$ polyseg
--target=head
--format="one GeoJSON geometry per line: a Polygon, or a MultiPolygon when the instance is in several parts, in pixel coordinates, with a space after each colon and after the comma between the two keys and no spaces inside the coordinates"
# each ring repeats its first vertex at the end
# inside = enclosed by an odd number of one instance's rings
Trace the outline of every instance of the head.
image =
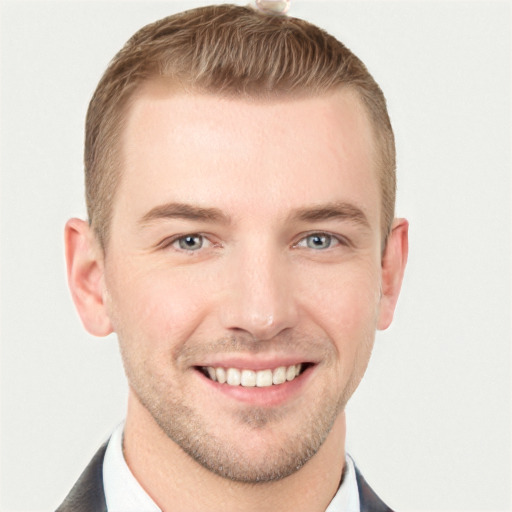
{"type": "Polygon", "coordinates": [[[194,10],[156,22],[135,34],[112,62],[99,85],[88,112],[86,143],[86,182],[90,223],[70,220],[66,232],[69,281],[77,308],[87,329],[97,336],[117,332],[131,396],[127,425],[144,423],[143,436],[155,429],[206,469],[224,478],[251,483],[281,479],[299,470],[331,439],[339,439],[344,408],[367,368],[376,328],[386,328],[392,319],[407,255],[407,222],[393,219],[395,181],[393,137],[382,93],[363,65],[350,51],[328,34],[302,20],[264,15],[244,7],[218,6],[194,10]]]}
{"type": "Polygon", "coordinates": [[[394,217],[396,179],[394,138],[383,93],[362,62],[343,44],[321,29],[303,20],[285,16],[270,16],[248,7],[223,5],[199,8],[162,19],[139,30],[113,59],[100,81],[90,104],[86,120],[85,165],[86,198],[89,220],[104,249],[108,244],[110,221],[119,183],[122,178],[120,143],[124,124],[131,102],[143,85],[152,80],[164,81],[171,88],[212,94],[227,97],[243,97],[264,99],[315,96],[341,89],[353,91],[361,101],[373,129],[377,150],[374,155],[381,188],[381,232],[384,246],[394,217]]]}

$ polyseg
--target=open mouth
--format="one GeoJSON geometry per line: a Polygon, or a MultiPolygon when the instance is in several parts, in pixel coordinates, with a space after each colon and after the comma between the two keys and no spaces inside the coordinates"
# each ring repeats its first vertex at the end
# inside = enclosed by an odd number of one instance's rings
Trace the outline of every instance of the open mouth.
{"type": "Polygon", "coordinates": [[[266,369],[257,371],[246,369],[229,368],[219,367],[197,367],[198,370],[211,380],[222,384],[226,384],[230,386],[255,387],[268,387],[283,384],[294,380],[312,366],[312,363],[301,363],[296,365],[282,366],[272,369],[266,369]]]}

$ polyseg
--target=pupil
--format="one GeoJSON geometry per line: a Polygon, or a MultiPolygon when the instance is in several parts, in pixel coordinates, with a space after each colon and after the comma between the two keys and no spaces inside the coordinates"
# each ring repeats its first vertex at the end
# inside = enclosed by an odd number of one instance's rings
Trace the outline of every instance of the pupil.
{"type": "Polygon", "coordinates": [[[202,247],[202,240],[200,236],[196,235],[188,235],[181,239],[179,243],[181,248],[184,249],[198,249],[202,247]]]}
{"type": "Polygon", "coordinates": [[[326,235],[312,235],[310,239],[310,246],[317,248],[325,248],[329,246],[330,238],[326,235]]]}

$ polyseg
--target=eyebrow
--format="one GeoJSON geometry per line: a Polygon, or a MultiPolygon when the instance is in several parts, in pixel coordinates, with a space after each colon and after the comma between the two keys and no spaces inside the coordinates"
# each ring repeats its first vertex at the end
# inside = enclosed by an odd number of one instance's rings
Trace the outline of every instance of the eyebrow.
{"type": "MultiPolygon", "coordinates": [[[[189,204],[172,202],[154,207],[149,211],[140,219],[139,224],[144,225],[160,219],[180,219],[216,223],[229,224],[232,219],[218,208],[205,207],[201,207],[189,204]]],[[[335,202],[312,207],[300,208],[292,212],[289,216],[289,220],[295,221],[316,222],[333,219],[338,220],[347,220],[360,225],[366,228],[370,228],[370,224],[363,210],[352,204],[343,202],[335,202]]]]}
{"type": "Polygon", "coordinates": [[[315,222],[333,219],[338,220],[346,220],[360,225],[366,228],[370,228],[371,227],[367,217],[363,210],[356,206],[350,203],[340,202],[334,202],[308,208],[301,208],[295,211],[290,217],[295,220],[315,222]]]}
{"type": "Polygon", "coordinates": [[[159,219],[179,219],[209,222],[215,222],[225,224],[229,223],[231,218],[217,208],[201,207],[184,203],[176,203],[172,202],[154,207],[149,211],[139,220],[139,224],[143,225],[159,219]]]}

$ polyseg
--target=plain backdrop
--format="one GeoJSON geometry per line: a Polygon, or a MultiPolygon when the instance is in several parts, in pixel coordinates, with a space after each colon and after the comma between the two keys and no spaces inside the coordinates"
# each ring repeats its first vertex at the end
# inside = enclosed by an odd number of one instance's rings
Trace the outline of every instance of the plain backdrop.
{"type": "MultiPolygon", "coordinates": [[[[397,138],[399,191],[397,213],[410,219],[410,260],[394,324],[387,332],[379,333],[369,370],[348,408],[348,449],[372,486],[398,511],[509,511],[511,504],[510,192],[511,151],[511,3],[506,1],[293,1],[290,14],[312,21],[332,32],[361,58],[385,91],[397,138]]],[[[67,291],[63,252],[63,225],[70,216],[85,216],[82,169],[83,124],[88,101],[108,61],[133,32],[145,24],[179,10],[208,3],[203,1],[3,1],[1,5],[1,191],[0,504],[1,511],[51,511],[59,504],[102,441],[123,417],[127,391],[115,338],[95,339],[84,332],[67,291]]]]}

